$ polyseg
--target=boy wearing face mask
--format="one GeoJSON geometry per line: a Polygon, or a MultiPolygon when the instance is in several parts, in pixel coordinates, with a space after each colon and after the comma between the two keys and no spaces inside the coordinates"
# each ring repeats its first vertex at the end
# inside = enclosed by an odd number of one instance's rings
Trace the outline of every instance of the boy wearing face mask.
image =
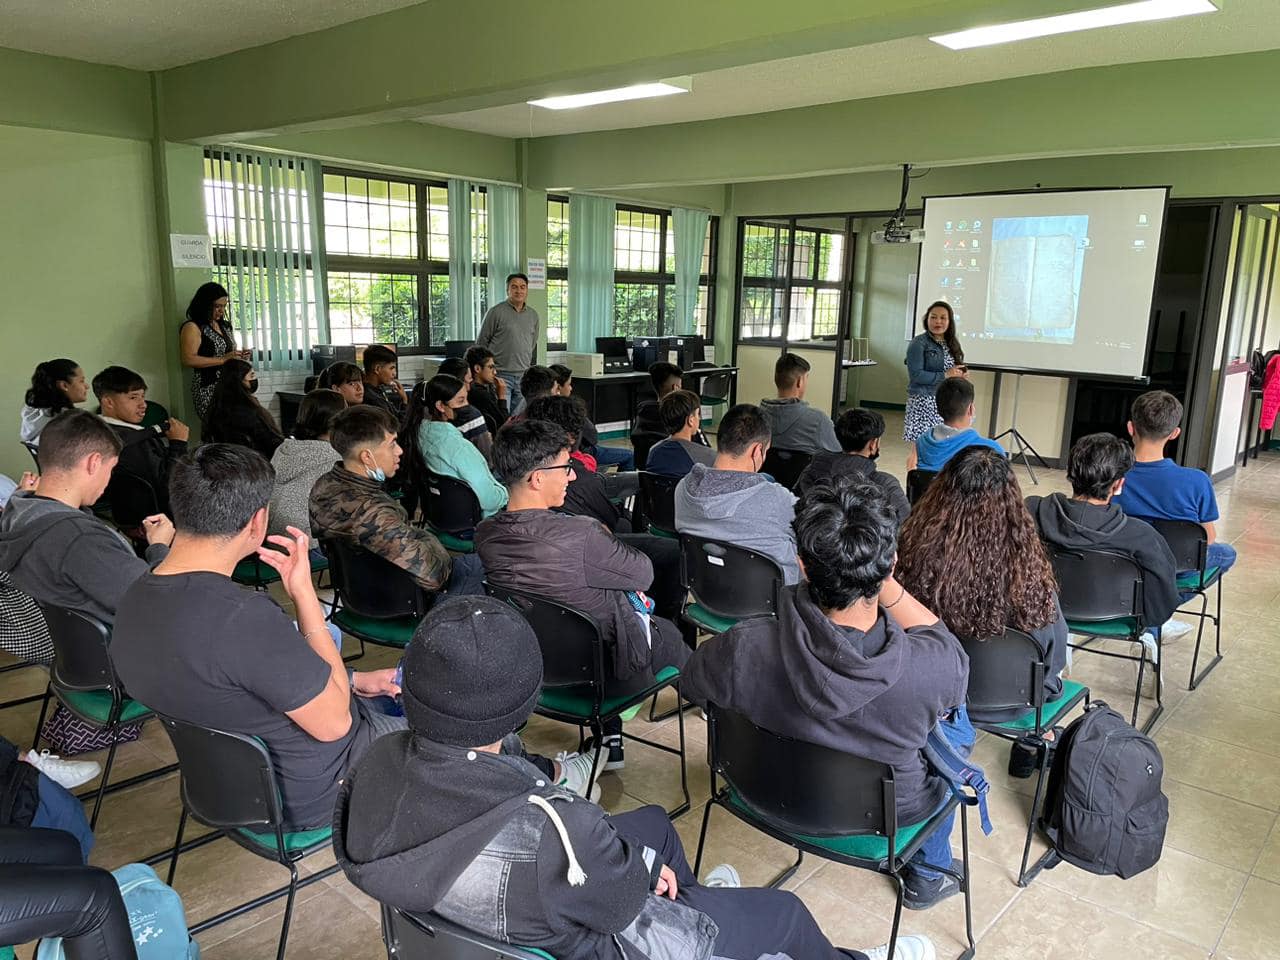
{"type": "Polygon", "coordinates": [[[975,416],[974,400],[975,392],[972,383],[960,376],[944,380],[937,389],[936,400],[938,412],[944,421],[922,434],[916,441],[917,469],[938,473],[957,452],[971,445],[985,445],[1007,456],[1007,452],[1000,444],[979,434],[972,426],[975,416]]]}
{"type": "Polygon", "coordinates": [[[885,420],[877,411],[861,408],[853,408],[843,412],[835,423],[835,433],[843,452],[835,453],[824,451],[817,453],[797,481],[794,491],[800,497],[812,484],[840,476],[853,476],[871,481],[883,491],[900,524],[909,516],[911,507],[899,481],[893,475],[876,470],[876,465],[880,452],[880,441],[885,429],[885,420]]]}
{"type": "Polygon", "coordinates": [[[484,569],[478,557],[471,555],[452,556],[430,532],[412,525],[404,509],[385,491],[384,482],[395,475],[400,465],[402,450],[397,442],[398,422],[385,410],[365,405],[349,407],[334,420],[329,441],[342,460],[313,485],[309,505],[312,530],[317,539],[339,539],[383,558],[406,570],[425,591],[462,595],[483,593],[484,569]]]}
{"type": "Polygon", "coordinates": [[[695,464],[689,474],[680,481],[675,491],[675,521],[678,532],[730,543],[770,557],[781,567],[787,585],[801,580],[792,525],[796,496],[768,476],[759,473],[771,443],[771,428],[765,413],[757,405],[741,404],[730,409],[723,418],[717,434],[717,454],[713,465],[695,464]]]}

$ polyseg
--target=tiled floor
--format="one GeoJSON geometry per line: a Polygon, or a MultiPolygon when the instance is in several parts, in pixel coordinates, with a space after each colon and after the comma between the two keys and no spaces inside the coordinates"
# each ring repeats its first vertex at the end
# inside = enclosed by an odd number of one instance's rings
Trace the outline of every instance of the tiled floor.
{"type": "MultiPolygon", "coordinates": [[[[1066,865],[1042,874],[1025,891],[1014,884],[1033,783],[1006,777],[1007,748],[988,737],[980,740],[975,753],[992,783],[991,812],[997,831],[989,838],[971,829],[975,922],[979,956],[991,960],[1130,958],[1275,960],[1280,954],[1280,663],[1274,653],[1280,628],[1280,454],[1271,454],[1219,485],[1220,537],[1236,545],[1241,559],[1224,586],[1224,661],[1194,693],[1185,691],[1192,641],[1182,640],[1167,647],[1166,713],[1154,732],[1165,759],[1171,818],[1162,861],[1153,869],[1128,881],[1096,877],[1066,865]]],[[[841,945],[868,946],[886,940],[893,901],[888,881],[830,863],[808,860],[787,885],[806,902],[830,937],[841,945]]],[[[376,905],[336,875],[301,892],[291,928],[289,958],[340,957],[359,960],[383,957],[376,905]]],[[[171,844],[178,816],[178,779],[173,775],[106,798],[93,862],[113,868],[171,844]]],[[[223,840],[182,857],[176,883],[193,921],[281,884],[285,871],[223,840]]],[[[602,804],[614,812],[651,802],[672,806],[678,798],[678,774],[671,757],[630,745],[625,772],[604,775],[602,804]]],[[[736,864],[747,884],[763,882],[788,862],[788,850],[718,811],[714,814],[704,868],[724,860],[736,864]]],[[[274,957],[282,907],[280,901],[200,935],[206,960],[250,960],[274,957]]],[[[1077,654],[1072,676],[1089,684],[1095,695],[1125,711],[1132,695],[1133,667],[1126,663],[1077,654]]],[[[676,822],[692,858],[708,784],[704,725],[696,713],[686,716],[694,809],[676,822]]],[[[929,933],[943,958],[961,951],[963,912],[956,898],[925,914],[905,913],[903,930],[929,933]]],[[[116,770],[121,778],[173,761],[172,750],[157,725],[150,724],[139,742],[121,748],[116,770]]],[[[536,718],[526,731],[530,749],[546,752],[573,748],[575,731],[536,718]]],[[[36,710],[22,707],[0,711],[0,733],[20,744],[29,742],[36,710]]],[[[901,474],[906,452],[892,413],[881,466],[901,474]]],[[[35,670],[0,676],[0,699],[43,686],[35,670]]],[[[675,720],[652,726],[637,718],[634,731],[675,743],[675,720]]],[[[1046,471],[1033,489],[1019,468],[1025,492],[1063,489],[1062,471],[1046,471]]],[[[366,662],[378,667],[394,661],[393,652],[371,648],[366,662]]],[[[327,852],[304,866],[310,870],[333,862],[327,852]]]]}

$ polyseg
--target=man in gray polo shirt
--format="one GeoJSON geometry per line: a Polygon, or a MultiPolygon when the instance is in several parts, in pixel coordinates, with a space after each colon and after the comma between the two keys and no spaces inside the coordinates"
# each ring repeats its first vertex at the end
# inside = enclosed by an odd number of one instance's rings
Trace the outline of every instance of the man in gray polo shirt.
{"type": "Polygon", "coordinates": [[[519,384],[524,371],[536,362],[538,334],[540,319],[536,311],[527,305],[528,279],[524,273],[513,273],[506,278],[507,299],[493,306],[486,315],[475,343],[492,351],[499,374],[508,387],[509,409],[515,411],[519,406],[522,396],[519,384]]]}

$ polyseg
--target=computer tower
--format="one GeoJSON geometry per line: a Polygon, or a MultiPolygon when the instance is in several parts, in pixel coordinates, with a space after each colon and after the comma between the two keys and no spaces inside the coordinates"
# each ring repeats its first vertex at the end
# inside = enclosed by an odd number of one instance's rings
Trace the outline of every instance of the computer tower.
{"type": "Polygon", "coordinates": [[[638,337],[633,340],[632,353],[633,368],[638,371],[647,371],[652,364],[660,361],[677,362],[671,357],[673,337],[658,337],[638,337]]]}
{"type": "Polygon", "coordinates": [[[310,351],[313,373],[318,376],[326,368],[336,362],[343,361],[355,363],[357,354],[355,345],[315,344],[310,351]]]}

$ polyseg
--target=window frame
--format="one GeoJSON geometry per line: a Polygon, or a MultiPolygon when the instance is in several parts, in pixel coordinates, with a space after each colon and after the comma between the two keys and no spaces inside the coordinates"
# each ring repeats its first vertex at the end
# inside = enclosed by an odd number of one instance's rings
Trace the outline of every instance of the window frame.
{"type": "MultiPolygon", "coordinates": [[[[850,319],[847,315],[847,302],[850,285],[847,265],[852,261],[854,239],[847,229],[798,225],[797,217],[748,217],[739,220],[739,241],[737,271],[738,291],[734,322],[735,342],[763,345],[783,345],[813,343],[834,343],[847,335],[850,319]],[[814,335],[805,340],[791,340],[793,291],[799,289],[812,291],[815,322],[818,291],[834,291],[839,297],[836,332],[830,334],[814,335]],[[779,336],[746,335],[743,331],[742,311],[747,288],[771,289],[783,298],[780,309],[781,331],[779,336]],[[771,277],[747,273],[746,247],[747,231],[752,227],[768,227],[779,233],[776,250],[784,251],[781,258],[783,270],[771,277]],[[840,280],[819,280],[822,235],[842,237],[843,245],[840,255],[840,280]],[[799,233],[812,234],[814,238],[810,269],[808,276],[797,276],[795,272],[796,238],[799,233]]],[[[779,262],[779,254],[775,252],[775,264],[779,262]]]]}

